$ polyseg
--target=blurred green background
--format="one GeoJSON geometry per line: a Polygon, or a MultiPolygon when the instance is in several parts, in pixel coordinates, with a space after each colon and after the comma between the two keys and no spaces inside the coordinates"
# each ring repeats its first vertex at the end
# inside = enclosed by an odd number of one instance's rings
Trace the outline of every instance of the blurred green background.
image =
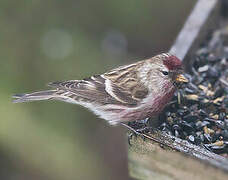
{"type": "Polygon", "coordinates": [[[127,142],[122,129],[117,127],[111,127],[103,121],[99,119],[82,107],[61,102],[39,102],[20,104],[11,104],[11,94],[47,89],[46,84],[51,81],[77,79],[104,72],[111,68],[149,57],[169,49],[196,0],[81,0],[48,0],[44,1],[38,0],[22,0],[18,1],[0,0],[0,95],[0,179],[7,180],[23,180],[28,179],[47,180],[51,179],[58,180],[84,179],[89,180],[126,179],[127,169],[127,142]]]}

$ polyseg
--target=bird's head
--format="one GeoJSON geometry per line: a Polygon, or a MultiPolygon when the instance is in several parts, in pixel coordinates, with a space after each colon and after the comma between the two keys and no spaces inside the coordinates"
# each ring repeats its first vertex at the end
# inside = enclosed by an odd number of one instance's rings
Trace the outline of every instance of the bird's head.
{"type": "Polygon", "coordinates": [[[163,70],[160,72],[164,75],[163,77],[164,79],[168,79],[174,83],[176,84],[187,83],[188,81],[185,76],[184,78],[183,72],[182,61],[175,56],[167,53],[162,53],[161,56],[163,66],[163,70]]]}
{"type": "Polygon", "coordinates": [[[189,81],[184,77],[183,73],[182,64],[181,60],[179,59],[175,56],[168,53],[162,53],[147,60],[143,66],[142,65],[141,71],[142,76],[144,76],[147,78],[144,78],[145,84],[151,89],[159,91],[159,89],[170,88],[176,87],[175,86],[183,83],[187,83],[189,81]]]}

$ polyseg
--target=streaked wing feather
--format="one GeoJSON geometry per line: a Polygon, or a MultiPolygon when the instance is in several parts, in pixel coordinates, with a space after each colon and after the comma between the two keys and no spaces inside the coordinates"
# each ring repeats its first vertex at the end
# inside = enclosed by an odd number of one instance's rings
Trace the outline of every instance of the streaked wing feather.
{"type": "Polygon", "coordinates": [[[73,80],[62,82],[54,82],[49,84],[49,86],[57,88],[61,94],[67,94],[66,92],[71,92],[67,95],[72,98],[76,100],[80,100],[99,103],[100,104],[118,104],[128,106],[132,106],[136,105],[139,101],[139,99],[135,98],[133,98],[131,92],[128,90],[118,86],[111,81],[110,85],[109,86],[111,87],[107,88],[108,84],[105,82],[110,81],[104,77],[101,76],[103,75],[97,75],[81,80],[73,80]],[[107,89],[112,90],[111,94],[107,89]]]}
{"type": "Polygon", "coordinates": [[[146,61],[141,61],[139,62],[134,64],[118,67],[120,68],[115,69],[104,74],[104,77],[112,81],[117,87],[121,87],[116,90],[117,95],[119,93],[118,90],[124,91],[132,96],[130,97],[133,98],[135,100],[140,101],[145,98],[148,94],[148,89],[140,82],[140,78],[138,76],[138,68],[146,61]]]}

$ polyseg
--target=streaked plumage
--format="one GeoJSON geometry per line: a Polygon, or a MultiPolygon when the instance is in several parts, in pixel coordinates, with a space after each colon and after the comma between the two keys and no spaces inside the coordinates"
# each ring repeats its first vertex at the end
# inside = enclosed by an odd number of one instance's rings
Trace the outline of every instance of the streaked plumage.
{"type": "Polygon", "coordinates": [[[50,87],[55,88],[55,90],[50,90],[26,94],[15,95],[14,98],[16,98],[13,102],[22,102],[51,99],[64,101],[81,105],[93,111],[93,112],[113,125],[121,122],[125,122],[143,119],[158,114],[164,107],[166,103],[170,100],[174,93],[176,88],[174,84],[178,75],[181,73],[181,61],[174,56],[167,53],[161,54],[146,60],[140,61],[136,63],[120,67],[100,75],[96,75],[82,80],[73,80],[62,82],[54,82],[49,84],[50,87]]]}

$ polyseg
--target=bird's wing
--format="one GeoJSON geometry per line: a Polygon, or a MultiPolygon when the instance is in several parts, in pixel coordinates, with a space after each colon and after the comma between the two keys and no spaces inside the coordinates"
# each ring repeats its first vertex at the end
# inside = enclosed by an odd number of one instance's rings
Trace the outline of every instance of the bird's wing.
{"type": "Polygon", "coordinates": [[[101,104],[115,104],[127,106],[134,106],[141,102],[141,100],[147,96],[148,91],[145,87],[141,85],[137,79],[138,78],[135,71],[132,71],[128,73],[123,73],[120,68],[119,72],[119,76],[116,75],[118,74],[115,69],[115,71],[111,71],[101,75],[92,76],[92,77],[81,80],[73,80],[62,82],[58,82],[50,83],[49,86],[57,88],[59,91],[59,95],[69,96],[77,101],[78,100],[90,102],[95,102],[101,104]]]}
{"type": "Polygon", "coordinates": [[[148,93],[148,88],[143,85],[140,80],[139,74],[139,70],[142,65],[143,65],[144,61],[139,61],[141,62],[137,62],[137,63],[119,67],[104,74],[103,76],[107,79],[108,79],[114,84],[118,87],[120,87],[122,88],[130,94],[132,98],[138,101],[140,101],[147,97],[148,93]]]}
{"type": "Polygon", "coordinates": [[[138,101],[138,100],[131,97],[131,94],[124,89],[117,86],[109,80],[106,79],[100,76],[91,76],[93,77],[82,80],[74,80],[62,82],[58,82],[50,83],[49,86],[57,88],[58,90],[56,94],[62,96],[67,96],[75,100],[76,101],[95,102],[99,104],[117,104],[121,105],[132,106],[137,105],[138,101]]]}

